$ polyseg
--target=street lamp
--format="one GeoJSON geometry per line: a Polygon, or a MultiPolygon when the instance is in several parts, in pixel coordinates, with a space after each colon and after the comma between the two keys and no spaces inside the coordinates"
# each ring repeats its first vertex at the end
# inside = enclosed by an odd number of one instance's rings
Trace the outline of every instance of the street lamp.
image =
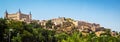
{"type": "Polygon", "coordinates": [[[14,29],[9,29],[9,42],[11,42],[11,33],[13,30],[14,29]]]}

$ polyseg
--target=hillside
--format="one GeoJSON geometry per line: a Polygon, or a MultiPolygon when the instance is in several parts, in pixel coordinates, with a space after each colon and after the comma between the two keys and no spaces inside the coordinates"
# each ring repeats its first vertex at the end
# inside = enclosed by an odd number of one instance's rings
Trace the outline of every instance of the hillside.
{"type": "Polygon", "coordinates": [[[100,26],[100,24],[93,23],[89,23],[84,21],[77,21],[73,19],[69,18],[61,17],[57,18],[56,18],[48,20],[40,20],[42,21],[36,20],[32,20],[31,23],[28,23],[20,21],[13,20],[0,18],[0,42],[120,42],[120,32],[112,31],[111,30],[100,26]]]}
{"type": "Polygon", "coordinates": [[[56,18],[48,20],[42,20],[39,22],[41,26],[45,29],[50,30],[55,30],[56,32],[57,33],[64,32],[68,34],[70,34],[74,32],[75,31],[81,32],[85,35],[89,34],[87,33],[95,32],[96,35],[99,36],[104,33],[109,33],[106,31],[110,31],[109,32],[112,36],[116,36],[116,34],[114,30],[112,33],[111,29],[105,28],[100,26],[100,24],[92,23],[87,22],[83,21],[80,21],[69,18],[61,17],[57,18],[56,18]],[[114,34],[113,35],[113,33],[114,33],[114,34]]]}

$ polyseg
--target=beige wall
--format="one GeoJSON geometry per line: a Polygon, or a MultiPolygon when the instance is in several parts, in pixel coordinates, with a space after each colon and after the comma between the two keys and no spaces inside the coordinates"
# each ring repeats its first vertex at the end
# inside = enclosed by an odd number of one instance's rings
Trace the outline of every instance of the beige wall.
{"type": "Polygon", "coordinates": [[[18,20],[18,15],[16,14],[10,14],[8,15],[7,16],[8,19],[18,20]]]}

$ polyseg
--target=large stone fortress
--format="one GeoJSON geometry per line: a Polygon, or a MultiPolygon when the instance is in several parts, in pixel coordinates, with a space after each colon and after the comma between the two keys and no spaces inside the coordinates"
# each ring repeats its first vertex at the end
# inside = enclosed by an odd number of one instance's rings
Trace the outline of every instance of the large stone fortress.
{"type": "Polygon", "coordinates": [[[31,15],[32,17],[31,12],[29,14],[25,14],[20,11],[20,8],[19,11],[15,13],[9,14],[6,9],[4,18],[10,19],[14,20],[21,21],[29,23],[31,22],[31,17],[32,19],[31,15]]]}

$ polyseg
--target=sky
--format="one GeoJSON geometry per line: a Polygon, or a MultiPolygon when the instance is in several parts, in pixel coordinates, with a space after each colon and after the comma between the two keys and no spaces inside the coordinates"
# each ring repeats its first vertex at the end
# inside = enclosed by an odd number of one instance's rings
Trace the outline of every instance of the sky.
{"type": "Polygon", "coordinates": [[[29,14],[30,11],[32,14],[32,19],[44,20],[49,19],[61,17],[71,18],[75,20],[85,21],[87,22],[100,24],[102,27],[109,28],[113,31],[119,31],[120,33],[120,18],[119,20],[120,16],[120,1],[118,0],[0,0],[0,17],[4,17],[4,13],[6,9],[8,12],[9,13],[14,13],[18,12],[19,8],[20,9],[22,13],[29,14]]]}

